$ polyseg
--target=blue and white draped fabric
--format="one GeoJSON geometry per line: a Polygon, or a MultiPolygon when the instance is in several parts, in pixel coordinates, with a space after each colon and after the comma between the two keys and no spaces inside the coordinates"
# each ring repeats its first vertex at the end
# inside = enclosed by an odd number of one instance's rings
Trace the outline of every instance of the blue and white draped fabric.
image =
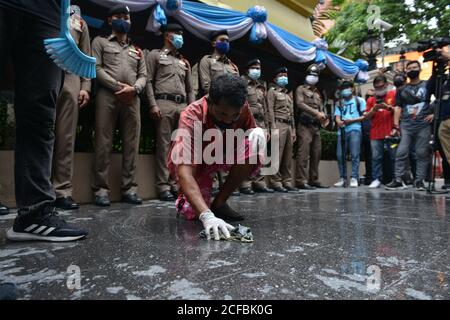
{"type": "Polygon", "coordinates": [[[172,16],[187,30],[198,38],[208,42],[211,32],[224,29],[228,31],[231,41],[244,37],[250,32],[250,37],[249,41],[255,44],[259,44],[268,39],[283,57],[291,61],[299,63],[315,62],[322,68],[328,66],[333,73],[342,78],[353,78],[357,81],[363,81],[368,78],[367,70],[364,70],[365,66],[364,62],[354,63],[329,52],[327,42],[322,39],[317,39],[311,43],[304,40],[268,22],[268,13],[264,7],[256,6],[249,8],[246,13],[217,7],[197,2],[177,0],[89,0],[104,7],[109,7],[121,3],[127,5],[133,13],[139,11],[150,9],[151,13],[146,29],[157,34],[162,26],[167,25],[167,16],[172,16]]]}
{"type": "Polygon", "coordinates": [[[357,73],[355,81],[358,83],[366,83],[369,79],[370,77],[368,72],[369,70],[369,65],[367,61],[360,59],[358,59],[355,63],[358,67],[360,71],[357,73]]]}
{"type": "Polygon", "coordinates": [[[281,54],[282,56],[291,61],[301,63],[305,63],[314,60],[316,53],[316,48],[311,44],[276,26],[268,22],[266,28],[267,26],[268,39],[281,54]]]}
{"type": "Polygon", "coordinates": [[[326,54],[328,49],[328,44],[325,40],[321,38],[318,38],[314,40],[313,39],[312,43],[316,48],[316,52],[315,63],[320,65],[322,64],[326,64],[327,60],[326,58],[326,54]]]}

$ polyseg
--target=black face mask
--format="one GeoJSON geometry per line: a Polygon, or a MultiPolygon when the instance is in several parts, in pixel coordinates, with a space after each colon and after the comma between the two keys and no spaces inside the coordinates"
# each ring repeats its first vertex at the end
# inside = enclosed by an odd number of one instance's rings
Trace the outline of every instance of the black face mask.
{"type": "Polygon", "coordinates": [[[415,79],[419,77],[420,73],[420,71],[416,70],[411,70],[413,71],[409,71],[407,74],[407,76],[411,79],[415,79]]]}

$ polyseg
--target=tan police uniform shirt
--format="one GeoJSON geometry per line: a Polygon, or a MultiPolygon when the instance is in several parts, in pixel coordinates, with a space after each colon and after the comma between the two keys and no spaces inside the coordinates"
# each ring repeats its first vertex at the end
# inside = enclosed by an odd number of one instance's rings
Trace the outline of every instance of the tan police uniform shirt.
{"type": "Polygon", "coordinates": [[[210,93],[209,91],[212,79],[219,75],[228,73],[231,74],[239,75],[239,70],[237,66],[229,59],[225,55],[224,57],[220,57],[212,55],[207,55],[202,58],[199,65],[199,70],[200,86],[204,94],[210,93]]]}
{"type": "Polygon", "coordinates": [[[289,122],[292,128],[295,129],[294,111],[293,106],[293,101],[292,96],[288,93],[287,89],[279,86],[275,86],[270,88],[268,92],[267,97],[268,109],[274,111],[269,111],[274,113],[275,123],[278,118],[289,122]]]}
{"type": "Polygon", "coordinates": [[[119,43],[116,36],[111,35],[108,37],[97,37],[93,40],[92,47],[93,54],[97,61],[97,80],[100,85],[114,92],[121,90],[117,82],[125,83],[136,88],[137,94],[140,94],[145,88],[147,80],[147,71],[142,50],[129,41],[123,45],[119,43]]]}
{"type": "Polygon", "coordinates": [[[150,106],[157,106],[156,102],[155,95],[162,94],[169,94],[180,95],[186,98],[188,104],[192,103],[195,99],[192,83],[191,67],[187,59],[186,59],[177,51],[170,51],[167,49],[157,49],[151,51],[145,50],[144,53],[147,69],[148,78],[147,79],[146,91],[150,106]]]}

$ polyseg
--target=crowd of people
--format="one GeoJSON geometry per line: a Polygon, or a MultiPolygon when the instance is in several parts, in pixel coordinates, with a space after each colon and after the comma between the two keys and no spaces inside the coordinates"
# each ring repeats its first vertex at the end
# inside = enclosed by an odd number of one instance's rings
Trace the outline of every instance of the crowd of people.
{"type": "MultiPolygon", "coordinates": [[[[72,241],[85,237],[87,232],[65,223],[57,214],[55,209],[74,210],[80,208],[72,197],[73,160],[78,112],[95,98],[95,156],[93,192],[95,205],[105,207],[110,205],[110,156],[116,123],[120,127],[123,155],[121,189],[123,202],[135,205],[141,204],[136,177],[141,118],[140,105],[145,102],[156,127],[156,188],[160,200],[174,202],[178,213],[189,219],[199,219],[217,240],[220,230],[227,238],[232,227],[224,221],[243,221],[243,216],[226,204],[229,197],[236,194],[281,193],[328,188],[319,182],[319,163],[321,156],[321,130],[335,120],[338,130],[337,155],[340,178],[334,187],[357,187],[361,184],[359,170],[362,145],[366,155],[366,183],[377,189],[384,181],[388,190],[405,189],[409,171],[413,172],[415,188],[424,191],[432,153],[430,148],[431,128],[434,114],[430,98],[429,82],[420,80],[421,64],[411,60],[406,67],[406,73],[394,76],[395,90],[382,73],[374,79],[374,89],[364,99],[355,95],[355,84],[350,80],[341,80],[332,117],[327,114],[322,95],[318,87],[321,68],[314,64],[307,69],[305,81],[292,92],[288,91],[289,71],[285,66],[276,70],[269,84],[262,80],[262,62],[252,58],[241,71],[229,58],[230,38],[226,30],[212,32],[210,38],[212,52],[202,58],[195,68],[198,72],[198,89],[194,84],[191,63],[178,52],[184,44],[183,27],[173,22],[161,29],[164,44],[160,49],[142,50],[130,39],[131,18],[129,9],[122,4],[109,9],[106,20],[111,29],[109,34],[90,39],[87,24],[75,8],[70,18],[70,31],[80,50],[97,59],[97,91],[93,98],[91,81],[66,72],[63,78],[43,49],[31,50],[34,58],[20,59],[22,46],[39,47],[29,37],[40,40],[57,34],[57,22],[46,14],[36,15],[44,9],[54,12],[58,1],[48,1],[48,8],[31,8],[33,15],[23,11],[23,0],[0,1],[1,36],[13,44],[18,53],[13,60],[17,77],[15,103],[17,123],[16,172],[16,196],[19,213],[7,237],[12,240],[72,241]],[[202,133],[213,128],[225,134],[227,130],[247,129],[243,152],[225,149],[224,154],[230,153],[243,162],[219,164],[195,163],[184,157],[194,143],[194,131],[197,122],[202,123],[202,133]],[[261,152],[273,137],[277,138],[279,159],[275,173],[269,176],[262,175],[263,156],[261,152]],[[191,134],[187,144],[179,134],[173,140],[173,133],[180,128],[191,134]],[[351,159],[351,174],[347,174],[347,152],[351,159]],[[295,145],[298,157],[294,165],[293,157],[295,145]],[[256,163],[249,161],[255,155],[258,159],[256,163]],[[14,34],[7,31],[15,24],[14,34]],[[36,78],[32,86],[29,75],[36,78]],[[27,34],[24,29],[33,30],[33,34],[27,34]]],[[[8,208],[1,206],[0,212],[6,213],[8,208]]]]}

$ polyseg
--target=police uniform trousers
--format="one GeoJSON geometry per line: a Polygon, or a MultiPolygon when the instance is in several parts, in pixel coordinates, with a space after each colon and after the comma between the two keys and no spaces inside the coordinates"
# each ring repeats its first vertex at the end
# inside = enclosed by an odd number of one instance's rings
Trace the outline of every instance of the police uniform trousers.
{"type": "MultiPolygon", "coordinates": [[[[277,174],[270,176],[269,180],[270,184],[270,187],[276,188],[277,187],[292,187],[292,179],[293,171],[292,173],[293,155],[292,128],[290,124],[285,123],[276,121],[276,127],[279,131],[279,161],[274,162],[278,162],[279,166],[277,172],[277,174]]],[[[274,156],[272,153],[272,157],[274,156]]],[[[273,166],[273,159],[272,164],[273,166]]]]}
{"type": "MultiPolygon", "coordinates": [[[[242,189],[247,188],[251,188],[262,189],[267,187],[266,181],[266,177],[261,175],[259,171],[258,174],[254,177],[243,181],[240,187],[242,189]]],[[[261,128],[265,128],[265,124],[264,121],[260,121],[255,119],[256,121],[257,126],[261,128]]]]}
{"type": "Polygon", "coordinates": [[[297,138],[298,140],[296,170],[296,185],[303,185],[307,183],[314,183],[318,182],[318,172],[321,155],[321,143],[320,128],[316,126],[299,124],[297,128],[297,138]],[[309,165],[309,173],[308,170],[308,163],[309,165]]]}
{"type": "Polygon", "coordinates": [[[73,162],[77,123],[79,106],[78,101],[81,84],[79,76],[66,72],[63,87],[57,102],[56,111],[55,138],[53,161],[52,180],[57,198],[64,197],[72,197],[72,192],[73,162]]]}
{"type": "Polygon", "coordinates": [[[181,112],[187,107],[186,103],[179,104],[173,101],[157,99],[156,102],[161,111],[162,119],[156,123],[156,133],[157,137],[156,144],[156,180],[157,192],[160,193],[167,191],[177,191],[177,188],[174,182],[170,177],[167,165],[168,155],[171,145],[172,132],[178,128],[178,124],[181,112]]]}
{"type": "Polygon", "coordinates": [[[138,160],[141,124],[140,115],[140,100],[136,96],[131,106],[123,104],[117,100],[113,92],[103,88],[99,88],[96,99],[95,151],[95,180],[93,188],[96,196],[104,196],[109,195],[110,190],[109,181],[109,175],[110,161],[113,139],[113,135],[117,122],[121,133],[122,145],[122,172],[121,187],[122,195],[137,193],[136,169],[138,160]]]}

